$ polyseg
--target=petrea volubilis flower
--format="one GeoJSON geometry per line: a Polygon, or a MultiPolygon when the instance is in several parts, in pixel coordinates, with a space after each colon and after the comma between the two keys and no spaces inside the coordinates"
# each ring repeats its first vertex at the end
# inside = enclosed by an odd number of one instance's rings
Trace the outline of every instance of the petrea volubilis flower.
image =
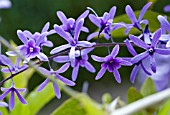
{"type": "Polygon", "coordinates": [[[166,5],[164,8],[164,12],[170,12],[170,5],[166,5]]]}
{"type": "Polygon", "coordinates": [[[5,73],[10,73],[8,72],[16,73],[25,69],[29,66],[25,64],[24,63],[21,67],[20,65],[21,59],[19,58],[16,59],[16,65],[13,64],[9,58],[4,55],[0,55],[0,58],[2,59],[0,59],[3,64],[9,67],[7,68],[2,68],[1,71],[5,73]]]}
{"type": "MultiPolygon", "coordinates": [[[[94,67],[92,66],[90,62],[88,62],[88,53],[92,51],[94,48],[87,48],[89,49],[77,50],[75,52],[75,57],[76,55],[75,59],[75,63],[70,65],[72,66],[73,69],[72,74],[72,80],[75,81],[76,81],[80,65],[82,67],[84,67],[90,72],[94,73],[96,71],[94,67]]],[[[59,57],[55,57],[53,60],[56,62],[60,63],[71,62],[71,58],[70,60],[69,56],[57,56],[59,57]]]]}
{"type": "Polygon", "coordinates": [[[140,25],[140,24],[144,24],[147,25],[148,24],[148,20],[142,20],[143,17],[145,13],[152,3],[153,2],[150,2],[146,4],[142,9],[139,16],[138,20],[137,20],[135,15],[132,9],[128,4],[125,9],[128,16],[132,23],[133,24],[126,24],[126,28],[125,33],[128,34],[132,27],[134,27],[140,30],[141,32],[142,30],[142,29],[140,25]]]}
{"type": "Polygon", "coordinates": [[[62,29],[60,26],[56,25],[54,25],[54,28],[57,33],[67,41],[68,41],[68,44],[62,45],[53,49],[50,53],[50,54],[54,54],[64,50],[68,48],[72,48],[70,50],[69,56],[72,62],[73,61],[74,63],[75,57],[75,51],[76,47],[91,47],[95,44],[93,44],[87,41],[78,41],[79,35],[82,28],[83,27],[84,19],[80,19],[75,28],[75,32],[74,37],[73,37],[62,29]]]}
{"type": "Polygon", "coordinates": [[[92,59],[95,61],[99,62],[103,62],[102,66],[101,64],[101,69],[98,73],[95,79],[97,80],[101,78],[104,74],[106,71],[107,70],[110,72],[112,72],[115,78],[118,83],[121,83],[121,80],[120,75],[118,71],[118,70],[121,66],[122,65],[127,66],[131,66],[132,64],[128,61],[124,60],[123,58],[117,57],[115,56],[118,54],[119,50],[119,45],[116,45],[113,49],[110,55],[109,55],[105,57],[99,57],[95,55],[92,55],[92,59]]]}
{"type": "MultiPolygon", "coordinates": [[[[136,75],[141,65],[142,70],[146,73],[146,74],[151,76],[151,74],[144,65],[143,61],[139,61],[138,63],[134,63],[134,67],[131,73],[130,78],[130,80],[133,84],[136,77],[136,75]]],[[[126,40],[126,45],[128,49],[129,52],[134,56],[138,55],[137,54],[137,53],[133,47],[130,43],[129,40],[126,40]]]]}
{"type": "MultiPolygon", "coordinates": [[[[64,64],[61,68],[56,71],[54,71],[51,69],[50,71],[42,67],[39,67],[39,71],[43,74],[49,76],[53,76],[57,79],[63,82],[64,83],[69,86],[73,86],[76,84],[74,82],[67,79],[60,75],[58,74],[63,73],[69,68],[70,64],[69,63],[65,63],[67,64],[64,64]]],[[[60,99],[61,97],[61,95],[60,90],[58,86],[54,81],[53,83],[54,91],[57,98],[60,99]]],[[[43,88],[44,90],[44,88],[50,81],[50,79],[48,78],[38,87],[37,92],[41,91],[43,88]]]]}
{"type": "MultiPolygon", "coordinates": [[[[63,24],[59,26],[63,29],[63,30],[67,32],[72,36],[74,36],[75,32],[75,28],[78,23],[80,20],[81,19],[85,19],[89,13],[89,10],[87,10],[79,16],[77,20],[76,20],[72,18],[68,18],[67,20],[67,18],[62,11],[58,11],[57,14],[58,17],[62,23],[63,24]]],[[[88,28],[87,28],[83,26],[81,29],[81,30],[85,32],[89,32],[88,28]]]]}
{"type": "Polygon", "coordinates": [[[12,82],[12,86],[9,88],[5,88],[1,87],[1,91],[5,91],[4,92],[0,97],[0,100],[3,100],[7,95],[8,94],[11,92],[9,103],[9,108],[11,111],[14,107],[15,103],[15,92],[17,96],[21,103],[26,104],[27,104],[26,100],[21,96],[19,92],[24,92],[27,90],[24,88],[15,88],[14,82],[12,82]]]}
{"type": "Polygon", "coordinates": [[[11,4],[10,0],[0,0],[0,9],[6,9],[10,8],[12,4],[11,4]]]}
{"type": "Polygon", "coordinates": [[[146,51],[140,54],[139,54],[132,58],[131,62],[133,63],[137,63],[142,60],[147,58],[149,55],[150,59],[151,69],[155,74],[156,72],[156,66],[155,57],[155,53],[157,53],[163,55],[169,55],[170,53],[170,49],[165,49],[157,48],[157,44],[159,40],[159,39],[161,36],[161,29],[159,29],[153,34],[153,38],[151,44],[152,45],[149,45],[144,42],[137,37],[132,35],[129,36],[130,38],[133,42],[133,43],[142,48],[146,50],[146,51]]]}

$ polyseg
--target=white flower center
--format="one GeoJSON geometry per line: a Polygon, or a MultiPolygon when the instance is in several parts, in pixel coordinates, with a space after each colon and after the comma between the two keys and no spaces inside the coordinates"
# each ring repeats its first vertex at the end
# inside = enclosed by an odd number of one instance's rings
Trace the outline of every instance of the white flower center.
{"type": "Polygon", "coordinates": [[[75,57],[79,57],[81,55],[79,50],[76,50],[75,53],[75,57]]]}
{"type": "Polygon", "coordinates": [[[31,46],[30,48],[30,52],[33,52],[33,48],[31,46]]]}

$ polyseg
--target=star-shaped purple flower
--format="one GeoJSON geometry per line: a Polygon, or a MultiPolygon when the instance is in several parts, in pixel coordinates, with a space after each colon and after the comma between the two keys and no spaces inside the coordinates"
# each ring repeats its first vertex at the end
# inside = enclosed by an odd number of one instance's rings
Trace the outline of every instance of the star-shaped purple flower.
{"type": "Polygon", "coordinates": [[[9,103],[9,108],[11,111],[14,107],[15,103],[15,92],[18,97],[18,99],[19,99],[21,103],[26,104],[27,104],[26,100],[21,96],[19,92],[24,92],[27,90],[24,88],[15,88],[14,83],[15,82],[12,82],[12,86],[9,88],[5,88],[1,87],[1,91],[5,91],[4,92],[0,97],[0,100],[3,100],[7,95],[8,94],[11,92],[9,103]]]}
{"type": "MultiPolygon", "coordinates": [[[[63,73],[69,68],[70,64],[69,63],[65,63],[67,64],[64,64],[61,68],[56,71],[50,70],[50,71],[42,67],[39,67],[39,71],[43,74],[49,76],[53,76],[57,79],[58,79],[67,85],[72,86],[76,85],[75,84],[74,82],[67,79],[60,75],[58,74],[63,73]]],[[[60,90],[58,86],[54,81],[53,83],[54,91],[57,98],[60,99],[61,97],[61,95],[60,90]]],[[[50,79],[48,78],[38,87],[37,92],[41,91],[43,88],[44,90],[44,88],[50,81],[50,79]]]]}
{"type": "Polygon", "coordinates": [[[134,27],[140,30],[141,32],[142,29],[140,25],[140,24],[144,24],[147,25],[148,24],[148,20],[142,20],[143,17],[145,13],[152,3],[153,2],[150,2],[148,3],[143,7],[141,11],[138,19],[136,19],[136,17],[132,9],[128,4],[125,9],[125,10],[128,16],[132,23],[133,24],[126,24],[126,28],[125,33],[128,34],[131,28],[134,27]]]}
{"type": "Polygon", "coordinates": [[[149,45],[144,42],[137,37],[132,35],[129,36],[130,38],[133,42],[133,43],[142,48],[146,50],[146,51],[140,54],[139,54],[132,58],[131,62],[133,63],[137,63],[142,60],[148,57],[149,55],[150,59],[151,69],[155,74],[156,70],[156,62],[154,57],[156,52],[157,53],[163,55],[169,55],[170,53],[170,49],[165,49],[157,48],[157,44],[159,40],[159,39],[161,36],[161,29],[159,29],[153,34],[153,38],[151,44],[152,45],[149,45]]]}
{"type": "Polygon", "coordinates": [[[118,70],[121,66],[122,65],[127,66],[131,66],[132,64],[128,61],[124,60],[123,58],[117,57],[115,56],[118,54],[119,50],[119,45],[116,45],[113,49],[111,53],[112,54],[107,55],[109,56],[103,57],[99,57],[95,55],[92,55],[92,59],[98,62],[103,62],[101,66],[101,69],[98,73],[95,79],[97,80],[101,78],[104,74],[106,71],[107,70],[110,72],[112,72],[115,78],[118,83],[121,83],[121,80],[120,75],[118,71],[118,70]]]}

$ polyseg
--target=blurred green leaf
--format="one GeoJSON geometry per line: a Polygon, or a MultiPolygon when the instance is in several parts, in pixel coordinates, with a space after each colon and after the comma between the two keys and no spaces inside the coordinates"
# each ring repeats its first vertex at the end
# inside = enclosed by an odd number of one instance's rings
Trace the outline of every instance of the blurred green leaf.
{"type": "Polygon", "coordinates": [[[9,115],[7,108],[3,107],[0,107],[0,112],[2,112],[2,115],[9,115]]]}
{"type": "Polygon", "coordinates": [[[162,106],[157,114],[158,115],[170,115],[170,99],[166,101],[162,106]]]}
{"type": "Polygon", "coordinates": [[[107,114],[102,108],[102,106],[97,103],[89,97],[88,96],[84,94],[81,94],[76,97],[78,98],[72,98],[63,103],[63,104],[52,113],[52,115],[107,115],[107,114]]]}
{"type": "Polygon", "coordinates": [[[152,94],[156,93],[156,89],[154,83],[150,77],[148,77],[148,78],[143,84],[141,88],[140,92],[144,97],[147,96],[151,95],[152,94]]]}
{"type": "Polygon", "coordinates": [[[53,89],[52,83],[50,83],[40,92],[36,92],[36,88],[30,93],[29,94],[26,99],[28,103],[27,105],[23,105],[21,102],[17,103],[16,104],[14,109],[11,113],[11,115],[36,115],[39,110],[53,98],[55,97],[55,95],[53,89]]]}
{"type": "Polygon", "coordinates": [[[128,104],[138,100],[144,97],[142,95],[139,91],[138,92],[136,88],[132,87],[130,87],[127,93],[127,102],[128,104]]]}

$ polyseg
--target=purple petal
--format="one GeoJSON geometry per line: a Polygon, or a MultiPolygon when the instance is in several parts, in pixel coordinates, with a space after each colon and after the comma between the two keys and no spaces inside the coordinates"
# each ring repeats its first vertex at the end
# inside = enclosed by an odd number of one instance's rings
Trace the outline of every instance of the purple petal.
{"type": "MultiPolygon", "coordinates": [[[[1,96],[0,94],[0,100],[3,100],[11,90],[12,89],[10,89],[6,90],[1,96]]],[[[2,89],[1,88],[1,90],[2,90],[2,89]]]]}
{"type": "Polygon", "coordinates": [[[54,91],[57,98],[60,99],[61,97],[60,89],[59,88],[57,84],[55,83],[53,83],[54,91]]]}
{"type": "Polygon", "coordinates": [[[38,68],[41,73],[48,76],[51,75],[51,72],[48,70],[42,67],[40,67],[38,68]]]}
{"type": "Polygon", "coordinates": [[[8,55],[11,56],[16,56],[17,55],[15,51],[9,51],[5,53],[8,55]]]}
{"type": "Polygon", "coordinates": [[[64,50],[71,47],[70,44],[64,44],[66,45],[62,45],[55,48],[50,52],[50,54],[54,54],[64,50]]]}
{"type": "Polygon", "coordinates": [[[59,63],[63,63],[71,61],[70,60],[69,56],[58,56],[52,59],[54,60],[54,61],[59,63]]]}
{"type": "Polygon", "coordinates": [[[14,68],[14,65],[9,58],[4,55],[0,55],[0,59],[2,63],[11,67],[14,68]]]}
{"type": "Polygon", "coordinates": [[[76,81],[79,69],[79,64],[78,64],[73,68],[72,75],[72,81],[76,81]]]}
{"type": "Polygon", "coordinates": [[[88,47],[93,47],[91,46],[95,45],[87,41],[78,41],[77,44],[77,46],[88,47]]]}
{"type": "Polygon", "coordinates": [[[69,55],[71,63],[74,65],[75,61],[75,48],[77,47],[71,47],[69,55]]]}
{"type": "Polygon", "coordinates": [[[133,84],[136,77],[139,67],[139,65],[135,65],[131,73],[130,78],[130,80],[133,84]]]}
{"type": "Polygon", "coordinates": [[[36,42],[36,46],[38,46],[42,43],[44,42],[46,35],[47,37],[47,32],[43,32],[45,33],[42,33],[39,37],[36,42]]]}
{"type": "Polygon", "coordinates": [[[110,17],[110,19],[113,19],[115,15],[116,11],[116,6],[114,6],[110,9],[109,13],[110,17]]]}
{"type": "Polygon", "coordinates": [[[48,31],[50,24],[48,21],[43,28],[41,32],[41,33],[46,32],[48,31]]]}
{"type": "Polygon", "coordinates": [[[106,68],[102,67],[101,70],[100,70],[95,78],[95,80],[99,80],[104,74],[106,72],[106,68]]]}
{"type": "Polygon", "coordinates": [[[116,45],[113,49],[111,53],[111,54],[114,59],[119,52],[119,45],[116,45]]]}
{"type": "Polygon", "coordinates": [[[17,34],[20,40],[26,45],[28,41],[28,40],[24,34],[21,30],[17,30],[17,34]]]}
{"type": "Polygon", "coordinates": [[[148,9],[152,3],[153,2],[150,2],[146,4],[142,9],[139,16],[138,21],[141,21],[145,13],[148,9]]]}
{"type": "Polygon", "coordinates": [[[43,53],[40,52],[37,56],[41,61],[48,61],[48,57],[43,53]]]}
{"type": "Polygon", "coordinates": [[[11,91],[11,94],[9,103],[9,107],[10,111],[13,110],[15,104],[14,91],[11,91]]]}
{"type": "Polygon", "coordinates": [[[16,63],[16,68],[20,68],[19,67],[21,61],[21,58],[17,58],[16,63]]]}
{"type": "Polygon", "coordinates": [[[30,39],[27,44],[29,47],[34,47],[35,45],[35,41],[32,39],[30,39]]]}
{"type": "Polygon", "coordinates": [[[17,91],[21,92],[25,92],[26,90],[26,88],[16,88],[17,91]]]}
{"type": "Polygon", "coordinates": [[[149,54],[146,50],[145,52],[139,54],[132,58],[131,61],[133,63],[137,63],[142,60],[149,56],[149,54]]]}
{"type": "Polygon", "coordinates": [[[166,44],[166,48],[170,48],[170,39],[166,44]]]}
{"type": "Polygon", "coordinates": [[[8,69],[10,68],[3,68],[2,67],[1,72],[6,73],[8,73],[12,71],[8,69]]]}
{"type": "Polygon", "coordinates": [[[91,65],[92,64],[87,61],[85,61],[85,68],[89,71],[93,73],[96,71],[95,68],[91,65]]]}
{"type": "Polygon", "coordinates": [[[105,62],[105,58],[96,56],[97,55],[91,55],[91,56],[94,61],[101,62],[105,62]]]}
{"type": "Polygon", "coordinates": [[[125,11],[126,9],[126,12],[128,16],[132,23],[136,23],[137,21],[136,17],[132,9],[129,5],[127,5],[125,11]]]}
{"type": "Polygon", "coordinates": [[[4,102],[0,102],[0,107],[7,107],[8,105],[8,104],[4,102]]]}
{"type": "Polygon", "coordinates": [[[40,84],[41,85],[37,88],[37,92],[39,92],[44,89],[45,86],[49,83],[49,79],[47,78],[44,82],[40,84]]]}
{"type": "Polygon", "coordinates": [[[159,29],[154,33],[153,38],[151,44],[151,46],[155,48],[158,42],[160,37],[161,37],[161,32],[162,34],[161,29],[159,29]]]}
{"type": "Polygon", "coordinates": [[[54,27],[54,29],[57,33],[58,34],[62,37],[67,41],[70,43],[74,42],[73,41],[73,38],[66,33],[61,27],[55,24],[54,27]]]}
{"type": "Polygon", "coordinates": [[[164,55],[169,55],[170,53],[170,49],[160,49],[156,48],[155,51],[156,53],[164,55]]]}
{"type": "Polygon", "coordinates": [[[56,77],[67,85],[70,86],[74,86],[75,84],[73,81],[69,80],[58,74],[57,73],[56,77]]]}
{"type": "Polygon", "coordinates": [[[156,64],[154,55],[151,55],[150,57],[151,69],[155,74],[156,72],[156,64]]]}
{"type": "Polygon", "coordinates": [[[95,24],[98,28],[101,28],[100,19],[94,15],[92,14],[90,14],[89,17],[90,21],[95,24]]]}
{"type": "Polygon", "coordinates": [[[83,19],[86,18],[89,13],[89,10],[86,10],[85,12],[80,15],[76,21],[76,24],[82,17],[83,19]]]}
{"type": "Polygon", "coordinates": [[[170,25],[167,19],[164,17],[160,15],[157,16],[159,17],[157,17],[161,25],[162,30],[162,34],[166,34],[166,31],[167,29],[170,34],[170,25]]]}
{"type": "Polygon", "coordinates": [[[45,46],[49,47],[53,47],[53,43],[50,41],[46,41],[42,44],[45,46]]]}
{"type": "Polygon", "coordinates": [[[99,35],[99,32],[95,32],[93,33],[89,35],[88,34],[87,41],[88,41],[95,37],[99,35]]]}
{"type": "Polygon", "coordinates": [[[82,28],[84,23],[84,19],[80,19],[77,23],[75,29],[74,40],[77,41],[78,41],[78,40],[80,33],[80,32],[82,28]]]}
{"type": "Polygon", "coordinates": [[[149,25],[147,24],[149,23],[147,19],[143,20],[141,20],[140,23],[141,24],[149,25]]]}
{"type": "Polygon", "coordinates": [[[84,55],[85,55],[92,51],[94,48],[89,48],[81,50],[81,56],[84,55]]]}
{"type": "Polygon", "coordinates": [[[65,25],[67,25],[67,18],[63,12],[61,11],[57,11],[57,15],[61,22],[65,25]]]}
{"type": "Polygon", "coordinates": [[[24,30],[23,32],[26,37],[30,39],[33,39],[33,36],[31,32],[27,30],[24,30]]]}
{"type": "Polygon", "coordinates": [[[56,71],[58,73],[63,73],[69,68],[70,64],[71,63],[67,63],[65,64],[56,71]]]}
{"type": "Polygon", "coordinates": [[[170,12],[170,5],[166,5],[164,8],[165,13],[166,12],[170,12]]]}
{"type": "Polygon", "coordinates": [[[128,49],[128,50],[133,56],[137,55],[137,52],[136,52],[131,44],[127,38],[126,40],[126,45],[128,49]]]}
{"type": "Polygon", "coordinates": [[[81,30],[82,31],[88,33],[89,31],[90,30],[86,27],[82,27],[81,30]]]}
{"type": "Polygon", "coordinates": [[[16,94],[17,94],[18,98],[19,99],[21,103],[26,104],[27,104],[26,100],[23,98],[17,90],[15,90],[16,94]]]}
{"type": "Polygon", "coordinates": [[[130,62],[125,60],[121,60],[120,64],[126,66],[131,66],[133,64],[130,62]]]}
{"type": "Polygon", "coordinates": [[[117,69],[114,69],[113,72],[115,78],[118,83],[121,83],[121,80],[120,75],[117,69]]]}
{"type": "Polygon", "coordinates": [[[140,47],[144,49],[148,49],[149,47],[149,45],[148,45],[137,37],[132,35],[129,36],[129,37],[134,43],[135,44],[140,47]]]}
{"type": "Polygon", "coordinates": [[[1,87],[1,91],[4,91],[2,92],[9,90],[11,88],[5,88],[1,87]]]}
{"type": "Polygon", "coordinates": [[[152,75],[147,69],[147,67],[146,69],[143,63],[143,62],[140,63],[143,70],[146,74],[151,76],[152,75]]]}

